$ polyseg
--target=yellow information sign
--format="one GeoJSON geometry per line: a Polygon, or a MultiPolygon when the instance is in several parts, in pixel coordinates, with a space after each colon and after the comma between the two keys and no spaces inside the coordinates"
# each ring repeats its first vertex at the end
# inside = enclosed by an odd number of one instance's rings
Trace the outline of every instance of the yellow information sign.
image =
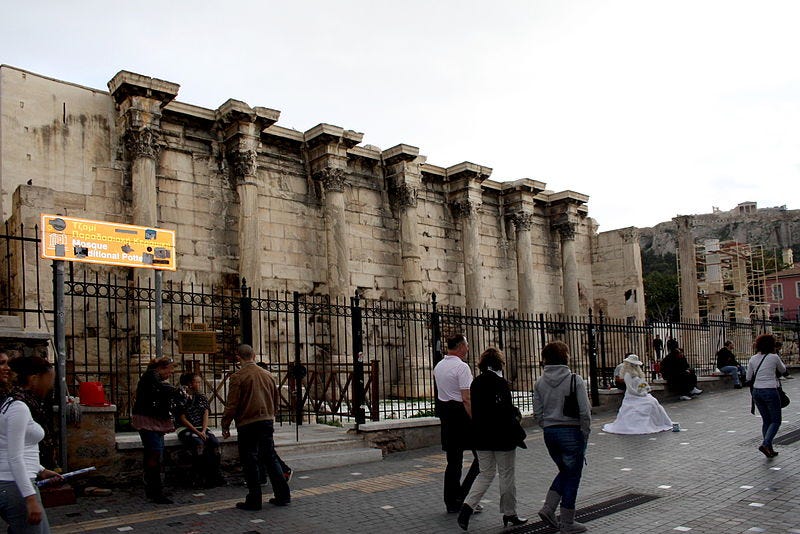
{"type": "Polygon", "coordinates": [[[175,232],[171,230],[89,220],[63,216],[41,214],[41,257],[48,259],[176,271],[175,253],[175,232]]]}

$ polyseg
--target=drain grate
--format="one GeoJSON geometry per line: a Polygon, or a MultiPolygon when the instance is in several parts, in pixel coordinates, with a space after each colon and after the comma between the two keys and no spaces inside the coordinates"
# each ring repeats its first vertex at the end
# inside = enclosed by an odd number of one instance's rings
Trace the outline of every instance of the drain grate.
{"type": "MultiPolygon", "coordinates": [[[[616,498],[601,502],[578,510],[576,514],[576,520],[580,522],[586,522],[601,518],[654,500],[661,497],[654,495],[629,493],[616,498]]],[[[539,520],[539,522],[521,526],[510,531],[515,534],[541,534],[558,532],[559,530],[545,523],[539,520]]]]}
{"type": "Polygon", "coordinates": [[[775,438],[773,441],[774,444],[783,445],[794,443],[800,440],[800,429],[799,429],[781,435],[775,438]]]}

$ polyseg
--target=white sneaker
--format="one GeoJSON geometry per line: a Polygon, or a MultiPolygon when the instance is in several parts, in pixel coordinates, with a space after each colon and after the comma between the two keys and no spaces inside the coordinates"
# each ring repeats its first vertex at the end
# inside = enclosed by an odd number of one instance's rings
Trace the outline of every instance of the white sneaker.
{"type": "Polygon", "coordinates": [[[687,401],[692,400],[692,397],[684,395],[679,397],[680,400],[687,401]]]}
{"type": "Polygon", "coordinates": [[[690,392],[693,395],[698,395],[704,392],[701,390],[696,387],[690,392]]]}

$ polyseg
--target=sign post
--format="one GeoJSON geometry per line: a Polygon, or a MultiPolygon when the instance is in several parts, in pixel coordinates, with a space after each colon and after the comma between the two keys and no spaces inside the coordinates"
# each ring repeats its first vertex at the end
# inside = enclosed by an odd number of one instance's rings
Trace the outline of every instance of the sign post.
{"type": "Polygon", "coordinates": [[[163,354],[162,270],[175,271],[175,231],[156,228],[98,221],[57,215],[41,214],[41,258],[53,260],[54,313],[55,317],[54,334],[55,356],[57,361],[60,428],[59,460],[63,469],[67,470],[66,417],[66,398],[68,394],[66,379],[66,359],[64,293],[64,261],[155,269],[155,307],[156,355],[160,358],[163,354]]]}

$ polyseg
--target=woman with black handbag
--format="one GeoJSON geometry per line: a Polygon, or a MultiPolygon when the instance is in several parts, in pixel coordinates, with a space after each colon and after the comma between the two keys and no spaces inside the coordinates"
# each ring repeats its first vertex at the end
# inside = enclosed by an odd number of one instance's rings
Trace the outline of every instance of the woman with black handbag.
{"type": "Polygon", "coordinates": [[[774,336],[769,334],[764,334],[757,337],[755,343],[756,354],[751,357],[747,367],[746,380],[750,386],[753,402],[762,418],[762,434],[763,440],[758,449],[768,458],[773,458],[779,454],[772,447],[773,440],[781,425],[781,415],[782,405],[780,383],[777,376],[786,372],[786,368],[784,364],[776,353],[776,340],[774,336]]]}
{"type": "Polygon", "coordinates": [[[480,471],[462,505],[458,517],[457,522],[462,529],[467,530],[470,518],[476,507],[495,477],[495,472],[499,473],[500,500],[499,505],[504,526],[517,526],[526,523],[528,519],[518,517],[516,509],[515,464],[516,447],[526,448],[524,441],[526,434],[520,423],[520,413],[513,403],[510,388],[502,372],[505,362],[503,354],[500,350],[491,347],[482,353],[478,365],[481,374],[470,385],[471,396],[473,443],[477,452],[480,471]]]}
{"type": "Polygon", "coordinates": [[[575,521],[575,504],[585,458],[585,452],[590,431],[591,419],[590,405],[584,380],[579,375],[572,373],[568,366],[569,353],[567,345],[562,342],[550,342],[542,351],[544,370],[542,376],[536,381],[533,394],[534,414],[543,431],[545,444],[551,457],[560,471],[551,484],[539,516],[547,523],[559,529],[562,534],[580,533],[587,530],[585,526],[575,521]],[[560,518],[556,518],[555,512],[560,502],[561,509],[560,518]]]}

